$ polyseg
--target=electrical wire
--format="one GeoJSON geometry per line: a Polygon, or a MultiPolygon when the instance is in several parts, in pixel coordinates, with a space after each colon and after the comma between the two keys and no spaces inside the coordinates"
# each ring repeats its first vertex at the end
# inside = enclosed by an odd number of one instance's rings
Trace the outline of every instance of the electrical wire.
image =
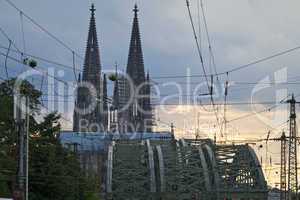
{"type": "MultiPolygon", "coordinates": [[[[51,75],[47,72],[42,70],[39,70],[35,68],[30,67],[26,65],[28,67],[33,70],[41,73],[52,78],[53,78],[58,81],[64,83],[65,85],[69,85],[70,84],[56,77],[51,75]]],[[[24,62],[20,61],[17,59],[13,57],[9,56],[7,56],[7,58],[15,62],[22,64],[24,64],[24,62]]],[[[0,55],[5,56],[6,56],[4,53],[0,52],[0,55]]]]}
{"type": "MultiPolygon", "coordinates": [[[[186,3],[188,11],[189,17],[193,31],[194,37],[196,43],[198,55],[199,56],[202,68],[204,74],[208,89],[208,91],[210,91],[211,104],[212,104],[215,115],[217,122],[217,123],[220,129],[220,124],[218,115],[217,111],[218,112],[215,108],[213,96],[213,92],[212,91],[213,85],[210,85],[208,80],[208,76],[206,74],[206,70],[204,64],[203,58],[199,43],[197,38],[197,34],[195,28],[193,20],[191,13],[189,0],[186,0],[186,3]]],[[[212,81],[213,80],[213,76],[211,76],[212,81]]]]}
{"type": "Polygon", "coordinates": [[[239,117],[236,118],[229,121],[227,122],[229,123],[239,120],[247,118],[252,116],[258,114],[265,112],[268,112],[280,106],[290,95],[287,96],[287,97],[283,99],[278,103],[273,103],[276,104],[266,109],[264,109],[260,111],[253,113],[249,114],[239,117]]]}
{"type": "Polygon", "coordinates": [[[6,74],[7,79],[9,79],[8,69],[7,62],[9,54],[11,48],[12,42],[13,41],[9,40],[9,46],[7,50],[7,52],[5,56],[5,66],[4,64],[5,68],[6,74]]]}
{"type": "MultiPolygon", "coordinates": [[[[11,50],[12,52],[21,54],[22,55],[30,57],[47,63],[50,64],[56,65],[64,68],[74,70],[74,66],[71,66],[64,64],[54,61],[41,57],[26,53],[21,51],[11,50]]],[[[8,48],[4,46],[0,45],[0,48],[5,49],[7,50],[8,48]]],[[[75,68],[75,71],[82,72],[82,70],[77,68],[75,68]]]]}
{"type": "MultiPolygon", "coordinates": [[[[25,17],[32,23],[45,33],[57,42],[70,51],[70,52],[74,51],[73,49],[64,42],[41,25],[34,20],[33,18],[28,15],[22,10],[15,5],[11,0],[5,0],[6,2],[20,13],[25,17]]],[[[75,55],[80,58],[83,59],[83,57],[77,53],[75,51],[75,55]]]]}
{"type": "Polygon", "coordinates": [[[26,44],[25,35],[24,26],[23,13],[24,12],[20,11],[20,18],[21,26],[22,38],[23,46],[23,50],[26,54],[26,44]]]}
{"type": "Polygon", "coordinates": [[[274,58],[288,54],[292,52],[300,50],[300,46],[296,46],[296,47],[285,50],[274,54],[260,59],[256,60],[240,66],[234,67],[230,70],[222,72],[215,74],[208,74],[204,75],[204,74],[188,76],[180,75],[168,76],[164,76],[152,77],[152,79],[162,79],[173,78],[177,78],[196,77],[204,77],[217,76],[226,75],[227,73],[231,73],[247,68],[255,65],[261,63],[274,59],[274,58]]]}
{"type": "MultiPolygon", "coordinates": [[[[16,50],[16,51],[20,53],[21,51],[17,46],[10,38],[6,32],[0,27],[0,31],[5,38],[9,41],[11,41],[12,45],[16,50]]],[[[7,47],[6,50],[8,49],[7,47]]]]}
{"type": "MultiPolygon", "coordinates": [[[[12,42],[12,46],[17,50],[10,49],[11,52],[18,53],[22,55],[30,57],[50,64],[59,66],[64,68],[74,70],[72,71],[82,72],[83,70],[76,68],[74,69],[74,66],[72,66],[64,64],[48,59],[24,52],[20,50],[16,47],[15,43],[8,38],[7,39],[12,42]]],[[[231,83],[231,87],[237,85],[299,85],[300,83],[300,82],[271,82],[267,83],[251,82],[244,82],[236,81],[238,82],[233,81],[233,86],[231,83]]],[[[168,79],[189,78],[196,78],[205,77],[202,75],[192,75],[188,76],[184,75],[183,76],[179,75],[180,76],[152,76],[151,79],[168,79]]],[[[178,84],[189,84],[194,85],[201,84],[201,82],[189,82],[191,83],[184,82],[180,82],[179,80],[178,84]]],[[[288,77],[288,80],[295,80],[299,79],[300,76],[297,76],[293,77],[288,77]]],[[[166,83],[168,82],[159,82],[152,80],[156,85],[161,85],[166,83]]],[[[6,51],[10,48],[0,45],[0,48],[5,49],[6,51]]],[[[2,32],[3,31],[0,26],[0,32],[2,32]]]]}
{"type": "MultiPolygon", "coordinates": [[[[212,45],[209,33],[208,26],[207,22],[204,8],[203,4],[203,0],[200,0],[200,5],[201,5],[203,21],[204,21],[205,31],[209,47],[209,52],[212,60],[212,64],[214,69],[214,73],[216,74],[218,74],[216,65],[215,61],[215,57],[213,52],[212,45]]],[[[217,83],[218,81],[219,85],[221,85],[219,80],[218,75],[216,75],[217,83]]]]}
{"type": "Polygon", "coordinates": [[[73,71],[75,80],[78,84],[78,81],[76,73],[76,69],[75,60],[75,55],[74,51],[72,51],[72,55],[73,67],[73,71]]]}

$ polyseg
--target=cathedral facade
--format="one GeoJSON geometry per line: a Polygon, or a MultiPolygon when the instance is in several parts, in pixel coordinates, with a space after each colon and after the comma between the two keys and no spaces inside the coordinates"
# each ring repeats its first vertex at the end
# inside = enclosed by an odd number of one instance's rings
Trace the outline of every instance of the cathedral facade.
{"type": "Polygon", "coordinates": [[[117,132],[121,133],[132,132],[152,132],[153,119],[150,94],[151,92],[151,87],[149,73],[145,74],[144,62],[138,18],[138,9],[136,4],[134,10],[134,18],[132,28],[128,59],[126,73],[120,74],[116,69],[115,78],[111,79],[114,83],[113,99],[108,98],[107,85],[107,80],[106,75],[101,76],[101,68],[100,53],[98,43],[95,18],[95,8],[92,4],[88,37],[83,72],[78,78],[78,85],[73,120],[73,132],[117,132]]]}

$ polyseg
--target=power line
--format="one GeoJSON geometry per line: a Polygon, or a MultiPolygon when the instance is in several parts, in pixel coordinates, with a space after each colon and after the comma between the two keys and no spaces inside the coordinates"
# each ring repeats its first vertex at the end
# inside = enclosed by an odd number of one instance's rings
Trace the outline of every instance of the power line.
{"type": "MultiPolygon", "coordinates": [[[[276,102],[272,104],[276,104],[270,107],[254,113],[249,114],[239,117],[236,118],[228,121],[228,123],[229,123],[239,120],[247,118],[252,116],[258,114],[265,112],[268,112],[280,106],[282,102],[283,103],[289,96],[288,94],[288,96],[279,102],[276,103],[276,102]]],[[[260,105],[262,103],[261,101],[260,105]]]]}
{"type": "MultiPolygon", "coordinates": [[[[35,59],[38,60],[51,64],[59,66],[65,68],[73,70],[74,67],[69,65],[63,64],[49,59],[37,56],[32,54],[26,53],[21,51],[11,50],[12,52],[19,53],[21,54],[35,59]]],[[[5,49],[7,50],[8,48],[4,46],[0,45],[0,48],[5,49]]],[[[76,71],[80,72],[84,71],[83,70],[76,68],[75,69],[76,71]]]]}
{"type": "Polygon", "coordinates": [[[84,58],[73,50],[73,49],[64,42],[41,25],[34,20],[33,18],[28,15],[22,10],[16,6],[13,2],[9,0],[5,0],[5,1],[20,13],[36,26],[49,36],[55,40],[57,42],[67,49],[71,52],[73,52],[74,51],[75,55],[80,58],[82,59],[84,58]]]}
{"type": "Polygon", "coordinates": [[[274,109],[278,107],[280,105],[276,105],[272,106],[268,108],[264,109],[254,113],[252,113],[238,117],[231,120],[228,120],[227,123],[232,123],[232,122],[247,118],[254,116],[254,115],[266,112],[269,112],[274,109]]]}
{"type": "MultiPolygon", "coordinates": [[[[203,2],[204,1],[200,0],[201,10],[202,8],[202,13],[205,29],[207,39],[209,47],[209,52],[211,57],[214,70],[214,73],[217,74],[218,74],[216,65],[215,60],[214,54],[213,53],[211,41],[209,33],[208,26],[207,22],[204,8],[203,3],[203,2]]],[[[216,75],[218,83],[220,84],[218,77],[218,75],[216,75]]]]}
{"type": "Polygon", "coordinates": [[[23,12],[20,11],[20,16],[21,26],[22,38],[23,46],[23,50],[26,54],[26,42],[25,38],[24,23],[23,16],[23,12]]]}
{"type": "MultiPolygon", "coordinates": [[[[213,85],[210,85],[208,79],[208,75],[207,77],[206,71],[203,60],[203,58],[199,43],[197,38],[197,34],[195,28],[193,20],[191,13],[189,0],[186,0],[186,3],[188,11],[189,17],[191,24],[194,36],[194,38],[196,43],[198,55],[199,56],[202,68],[205,78],[208,89],[209,94],[210,92],[211,104],[212,104],[215,115],[217,122],[217,123],[220,129],[220,125],[219,121],[218,112],[215,107],[214,103],[213,94],[213,85]]],[[[211,76],[212,82],[213,80],[213,76],[211,76]]]]}
{"type": "MultiPolygon", "coordinates": [[[[231,88],[232,87],[238,85],[296,85],[300,84],[300,82],[239,82],[231,81],[233,82],[229,83],[231,88]]],[[[184,82],[176,81],[175,83],[182,85],[198,85],[203,83],[201,82],[184,82]]],[[[162,85],[169,82],[160,82],[152,81],[157,85],[162,85]]]]}
{"type": "Polygon", "coordinates": [[[207,84],[208,90],[210,90],[210,88],[207,73],[206,75],[206,70],[204,65],[202,53],[200,49],[200,46],[198,41],[196,32],[193,20],[191,13],[190,6],[190,4],[188,0],[186,0],[187,8],[188,8],[188,12],[191,24],[193,30],[194,38],[196,43],[198,55],[200,59],[201,64],[205,79],[207,84]]]}
{"type": "Polygon", "coordinates": [[[6,32],[0,27],[0,31],[5,38],[10,42],[11,42],[13,47],[19,52],[21,52],[19,48],[17,46],[10,38],[6,32]]]}
{"type": "MultiPolygon", "coordinates": [[[[220,73],[208,74],[201,75],[185,76],[165,76],[151,77],[154,79],[173,78],[177,78],[196,77],[206,77],[215,76],[226,75],[226,73],[230,73],[258,64],[272,59],[276,57],[284,55],[300,49],[300,46],[296,46],[296,47],[282,51],[280,52],[258,60],[250,62],[247,64],[232,68],[231,70],[225,71],[220,73]]],[[[63,46],[71,52],[73,52],[74,51],[76,56],[82,59],[84,58],[81,56],[65,43],[57,37],[51,33],[45,28],[39,24],[32,18],[25,13],[13,3],[9,0],[6,0],[11,6],[19,12],[25,17],[38,27],[44,32],[63,46]]],[[[0,30],[3,34],[7,36],[7,34],[0,27],[0,30]]],[[[14,45],[14,46],[19,52],[19,49],[14,45]]],[[[8,36],[7,39],[9,39],[8,36]]]]}
{"type": "Polygon", "coordinates": [[[5,58],[5,68],[7,80],[9,77],[7,63],[8,58],[12,43],[10,39],[9,41],[9,46],[7,50],[7,52],[5,58]]]}
{"type": "MultiPolygon", "coordinates": [[[[16,50],[10,49],[11,52],[19,53],[19,54],[33,58],[44,62],[62,67],[67,69],[74,70],[74,67],[70,65],[63,64],[49,59],[37,56],[32,54],[26,53],[18,49],[14,42],[8,38],[7,37],[8,41],[11,41],[12,45],[16,50]]],[[[238,82],[232,81],[233,85],[231,85],[231,87],[237,85],[287,85],[296,85],[300,84],[300,82],[271,82],[267,83],[253,82],[238,82]]],[[[152,76],[151,79],[168,79],[187,78],[204,78],[204,76],[202,75],[181,75],[175,76],[169,75],[171,76],[152,76]]],[[[175,83],[182,84],[189,84],[194,85],[201,84],[201,82],[189,82],[191,83],[185,82],[177,82],[175,83]]],[[[160,85],[169,82],[161,82],[153,81],[155,84],[160,85]]],[[[293,77],[288,77],[288,81],[290,79],[299,79],[300,76],[297,76],[293,77]]],[[[0,48],[7,50],[10,48],[0,45],[0,48]]],[[[78,73],[84,71],[78,68],[76,68],[75,69],[78,73]]],[[[4,35],[3,28],[2,30],[0,26],[0,30],[4,35]]],[[[213,73],[209,76],[214,75],[213,73]]]]}
{"type": "MultiPolygon", "coordinates": [[[[30,68],[35,71],[39,72],[45,75],[55,79],[56,80],[65,84],[65,85],[69,85],[70,84],[62,80],[57,78],[57,77],[51,75],[47,72],[40,70],[39,70],[35,68],[30,67],[26,65],[24,65],[30,68]]],[[[22,64],[24,64],[24,62],[20,61],[17,59],[13,57],[9,56],[7,56],[7,58],[14,61],[15,62],[22,64]]],[[[4,53],[0,52],[0,55],[5,56],[6,56],[4,53]]]]}
{"type": "Polygon", "coordinates": [[[151,79],[162,79],[173,78],[177,78],[196,77],[204,77],[217,76],[226,75],[227,73],[231,73],[247,68],[257,64],[262,63],[264,62],[283,55],[288,54],[295,51],[300,50],[300,46],[296,46],[296,47],[288,49],[272,55],[259,59],[237,67],[234,67],[230,70],[215,74],[211,74],[203,75],[204,74],[196,75],[186,76],[182,75],[166,76],[151,77],[153,78],[151,79]]]}
{"type": "MultiPolygon", "coordinates": [[[[60,114],[62,120],[63,119],[64,120],[72,123],[72,121],[66,118],[61,115],[60,114]]],[[[48,113],[50,113],[47,107],[42,104],[40,106],[46,109],[48,113]]],[[[2,81],[8,81],[6,80],[1,77],[0,78],[2,81]]],[[[14,90],[12,87],[8,86],[6,87],[8,87],[12,90],[14,90]]],[[[41,103],[42,102],[46,100],[41,99],[41,103]]],[[[41,93],[43,92],[41,91],[40,91],[41,93]]]]}
{"type": "MultiPolygon", "coordinates": [[[[263,104],[273,104],[277,102],[260,102],[256,103],[250,102],[238,102],[230,103],[229,101],[228,105],[246,105],[263,104]]],[[[69,84],[62,80],[57,78],[57,77],[50,75],[46,72],[41,71],[36,69],[37,68],[30,68],[32,69],[42,73],[47,76],[51,77],[58,81],[62,82],[62,83],[67,84],[69,84]]],[[[14,58],[10,56],[8,56],[8,58],[14,61],[20,63],[24,63],[20,61],[15,58],[14,58]]],[[[180,105],[178,104],[170,103],[168,104],[158,104],[161,105],[180,105]]],[[[5,54],[0,52],[0,55],[5,56],[6,56],[5,54]]],[[[210,104],[201,104],[204,105],[212,105],[210,104]]],[[[218,105],[224,104],[223,103],[223,102],[219,104],[218,105]]],[[[167,96],[169,95],[164,95],[167,96]]]]}

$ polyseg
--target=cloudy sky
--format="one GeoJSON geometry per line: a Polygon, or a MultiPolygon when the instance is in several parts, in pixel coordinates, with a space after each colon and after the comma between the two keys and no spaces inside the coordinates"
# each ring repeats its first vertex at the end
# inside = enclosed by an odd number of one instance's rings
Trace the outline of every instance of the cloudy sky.
{"type": "MultiPolygon", "coordinates": [[[[297,9],[300,3],[296,1],[283,2],[278,0],[270,1],[247,0],[241,1],[230,0],[225,2],[215,0],[207,1],[203,0],[204,8],[216,64],[218,72],[223,72],[299,45],[300,41],[298,37],[300,30],[297,25],[300,19],[297,9]]],[[[96,6],[96,16],[98,33],[101,51],[101,58],[103,70],[111,70],[117,61],[120,69],[125,69],[127,58],[132,19],[132,9],[135,1],[124,0],[104,1],[62,1],[53,1],[39,2],[31,0],[26,1],[14,0],[15,4],[35,20],[81,55],[84,54],[88,25],[90,4],[94,2],[96,6]]],[[[149,1],[139,0],[138,4],[140,9],[139,15],[145,61],[145,68],[150,71],[153,80],[161,84],[170,81],[174,81],[181,84],[186,95],[186,79],[180,78],[174,79],[154,79],[160,76],[171,76],[186,75],[189,69],[191,75],[203,74],[197,53],[185,1],[183,0],[161,1],[157,0],[149,1]]],[[[281,90],[288,88],[287,94],[295,91],[296,95],[298,90],[297,84],[281,85],[263,88],[246,83],[253,83],[261,81],[274,82],[286,78],[284,82],[297,81],[299,51],[293,52],[230,74],[228,80],[233,83],[229,93],[228,101],[232,102],[269,101],[279,101],[278,97],[281,90]],[[257,91],[252,92],[254,87],[259,87],[257,91]]],[[[25,49],[27,53],[47,58],[68,65],[72,66],[72,53],[51,38],[34,25],[24,18],[25,49]]],[[[5,1],[3,0],[0,7],[2,15],[0,22],[1,27],[11,38],[22,51],[23,49],[20,14],[5,1]]],[[[200,23],[201,35],[201,44],[207,73],[213,72],[208,53],[208,45],[204,29],[203,17],[198,21],[197,0],[191,0],[191,9],[197,31],[200,23]]],[[[52,67],[65,70],[64,80],[74,81],[73,71],[40,62],[39,65],[44,68],[52,67]]],[[[25,69],[9,61],[9,72],[11,76],[25,69]]],[[[161,95],[177,92],[175,88],[160,86],[161,95]]],[[[191,78],[193,94],[193,84],[204,82],[203,78],[191,78]]],[[[1,46],[8,47],[8,42],[1,34],[0,38],[1,46]]],[[[82,60],[77,57],[76,68],[82,68],[82,60]]],[[[233,109],[250,111],[244,106],[236,106],[233,109]]],[[[220,81],[223,85],[227,77],[221,76],[220,81]]],[[[220,94],[216,101],[222,102],[224,98],[220,94]]],[[[0,74],[5,76],[3,66],[0,74]]],[[[201,88],[203,93],[207,92],[205,88],[201,88]]],[[[2,64],[5,58],[0,57],[2,64]]],[[[5,49],[1,49],[2,53],[6,53],[5,49]]]]}
{"type": "MultiPolygon", "coordinates": [[[[140,9],[139,16],[146,70],[149,70],[153,80],[160,84],[170,81],[179,82],[183,88],[183,93],[189,95],[184,82],[188,81],[182,78],[172,79],[157,79],[157,77],[185,75],[189,69],[192,76],[203,74],[197,53],[191,25],[188,16],[185,0],[128,0],[60,1],[12,0],[15,4],[36,21],[81,55],[84,54],[87,36],[88,23],[90,15],[89,9],[91,2],[95,3],[97,27],[101,51],[101,59],[103,70],[112,70],[116,61],[121,69],[125,69],[127,61],[130,34],[133,15],[132,10],[136,1],[140,9]]],[[[260,59],[300,45],[300,17],[299,12],[300,2],[292,0],[285,1],[275,0],[229,0],[225,1],[213,0],[203,0],[206,17],[216,65],[218,72],[225,72],[231,69],[260,59]]],[[[230,74],[228,79],[233,85],[229,91],[228,102],[246,102],[279,101],[292,92],[298,95],[299,91],[297,81],[300,77],[299,60],[300,51],[293,52],[230,74]],[[268,85],[269,82],[293,82],[293,84],[268,85]],[[264,82],[264,84],[250,84],[248,83],[264,82]]],[[[25,18],[23,20],[26,52],[32,54],[72,66],[72,53],[44,33],[25,18]]],[[[241,138],[256,137],[264,137],[269,129],[274,128],[274,137],[284,127],[280,126],[286,119],[285,107],[281,107],[274,111],[265,113],[229,124],[235,138],[238,134],[241,138]]],[[[179,106],[168,108],[173,114],[164,112],[158,109],[157,116],[160,120],[169,123],[174,122],[180,135],[188,129],[195,129],[198,115],[201,122],[210,132],[216,123],[212,113],[206,113],[203,107],[193,107],[179,106]]],[[[0,4],[0,27],[7,33],[20,49],[24,50],[22,38],[20,14],[4,0],[0,4]]],[[[208,73],[213,72],[209,57],[207,40],[205,33],[203,17],[198,21],[197,0],[191,0],[191,9],[197,31],[201,29],[199,36],[205,64],[208,73]]],[[[244,106],[228,106],[228,120],[256,112],[272,105],[244,106]]],[[[52,67],[65,70],[64,81],[74,81],[73,71],[39,62],[39,67],[46,69],[52,67]]],[[[10,77],[26,69],[25,68],[10,61],[8,64],[10,77]]],[[[160,86],[161,94],[168,94],[176,92],[175,88],[160,86]]],[[[0,46],[8,47],[8,42],[6,38],[0,35],[0,46]]],[[[190,79],[194,83],[200,83],[205,80],[199,77],[190,79]]],[[[63,113],[71,120],[72,107],[63,113]]],[[[77,68],[82,68],[82,59],[76,58],[76,64],[77,68]]],[[[222,85],[227,80],[225,75],[218,77],[222,85]]],[[[224,97],[220,95],[216,98],[216,102],[223,102],[224,97]]],[[[4,67],[0,67],[0,75],[5,78],[4,67]]],[[[34,84],[39,85],[42,80],[34,79],[34,84]]],[[[207,131],[203,131],[203,136],[214,134],[207,131]]],[[[1,66],[4,65],[4,57],[0,56],[1,66]]],[[[66,122],[65,126],[70,128],[70,123],[66,122]]],[[[210,99],[202,99],[205,104],[210,99]]],[[[1,49],[1,53],[6,53],[5,49],[1,49]]],[[[203,87],[201,92],[208,92],[203,87]]],[[[72,98],[67,101],[73,102],[72,98]]],[[[16,57],[19,55],[11,54],[16,57]]]]}

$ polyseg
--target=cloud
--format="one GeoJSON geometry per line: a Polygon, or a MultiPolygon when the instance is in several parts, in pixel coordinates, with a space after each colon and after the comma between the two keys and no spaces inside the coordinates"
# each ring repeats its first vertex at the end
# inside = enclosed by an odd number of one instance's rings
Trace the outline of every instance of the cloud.
{"type": "MultiPolygon", "coordinates": [[[[277,52],[300,44],[300,28],[296,25],[300,19],[298,14],[299,2],[293,1],[265,0],[267,1],[251,0],[238,1],[232,0],[225,1],[211,0],[204,0],[204,6],[209,30],[218,70],[220,72],[228,70],[236,66],[242,65],[277,52]]],[[[177,75],[185,74],[188,67],[192,74],[203,74],[199,61],[185,3],[183,0],[162,1],[160,0],[146,1],[139,0],[138,4],[140,9],[139,15],[146,68],[150,70],[152,76],[177,75]]],[[[88,26],[90,1],[75,1],[71,3],[57,0],[43,2],[15,0],[16,5],[22,9],[39,23],[82,55],[85,49],[88,26]]],[[[99,0],[95,1],[97,26],[103,69],[111,69],[117,60],[121,68],[125,69],[127,60],[133,14],[132,10],[135,0],[121,0],[109,1],[99,0]]],[[[27,51],[34,54],[67,64],[72,66],[72,54],[25,19],[24,22],[27,51]]],[[[298,56],[299,51],[228,75],[230,81],[246,81],[255,82],[269,75],[272,76],[275,71],[283,67],[287,67],[289,76],[299,73],[298,64],[298,56]]],[[[0,18],[0,24],[15,41],[21,49],[22,41],[20,27],[20,15],[5,2],[1,2],[0,11],[3,16],[10,16],[0,18]]],[[[241,91],[242,86],[236,86],[230,94],[230,101],[249,101],[252,87],[241,91]]],[[[202,32],[202,45],[206,67],[209,72],[209,61],[207,52],[208,46],[205,36],[203,18],[201,18],[202,32]]],[[[197,26],[197,0],[191,0],[191,7],[196,26],[197,26]]],[[[67,70],[65,79],[74,81],[73,70],[67,70]]],[[[76,65],[82,68],[82,59],[76,58],[76,65]]],[[[19,66],[10,62],[10,69],[18,69],[19,66]]],[[[0,37],[0,43],[6,45],[8,44],[4,37],[0,37]]],[[[298,86],[290,87],[290,91],[297,90],[298,86]]],[[[169,92],[167,88],[162,88],[162,93],[169,92]]],[[[235,110],[249,111],[242,107],[235,110]]],[[[194,78],[193,81],[204,81],[199,78],[194,78]]],[[[220,77],[221,82],[225,81],[226,77],[220,77]]],[[[258,97],[257,101],[261,100],[266,97],[258,97]]],[[[273,99],[273,95],[268,95],[269,99],[273,99]]],[[[50,66],[43,63],[44,68],[50,66]]],[[[0,75],[4,75],[2,69],[0,75]]],[[[174,81],[184,81],[178,79],[174,81]]]]}

